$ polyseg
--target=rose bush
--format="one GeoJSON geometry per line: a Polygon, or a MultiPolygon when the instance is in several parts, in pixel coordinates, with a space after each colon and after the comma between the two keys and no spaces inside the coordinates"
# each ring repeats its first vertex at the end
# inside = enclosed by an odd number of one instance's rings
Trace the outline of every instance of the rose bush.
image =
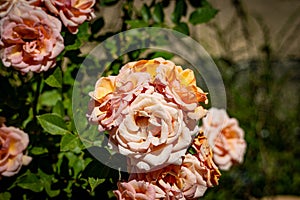
{"type": "Polygon", "coordinates": [[[208,112],[207,116],[202,119],[203,123],[202,129],[207,137],[210,144],[213,150],[214,154],[213,158],[215,163],[217,164],[219,168],[223,170],[227,170],[235,163],[242,163],[246,149],[246,143],[244,139],[244,132],[239,126],[238,121],[234,118],[230,118],[224,109],[211,108],[208,112]]]}
{"type": "Polygon", "coordinates": [[[61,22],[57,19],[47,14],[41,9],[22,2],[15,5],[9,13],[8,15],[1,19],[0,24],[1,38],[0,43],[1,49],[0,54],[3,64],[7,67],[13,67],[23,73],[26,73],[30,71],[37,72],[47,71],[50,68],[55,66],[56,57],[59,55],[64,48],[63,38],[60,34],[61,28],[61,22]]]}
{"type": "Polygon", "coordinates": [[[14,127],[7,127],[3,124],[1,124],[0,127],[0,178],[1,180],[1,176],[12,176],[18,173],[22,166],[23,165],[28,165],[30,162],[32,158],[26,155],[25,152],[29,142],[29,138],[27,134],[21,130],[14,127]]]}

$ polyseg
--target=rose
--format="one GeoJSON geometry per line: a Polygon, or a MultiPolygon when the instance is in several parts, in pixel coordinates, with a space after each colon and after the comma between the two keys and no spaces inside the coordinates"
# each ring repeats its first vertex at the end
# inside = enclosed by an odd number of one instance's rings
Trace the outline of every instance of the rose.
{"type": "Polygon", "coordinates": [[[170,165],[165,167],[158,170],[145,173],[132,173],[129,178],[129,180],[143,180],[150,183],[155,186],[156,191],[156,195],[165,199],[195,199],[203,196],[205,192],[208,187],[212,187],[218,184],[218,180],[221,175],[217,167],[212,160],[212,152],[205,137],[201,131],[194,140],[191,146],[194,152],[193,154],[188,153],[184,156],[183,161],[181,165],[170,165]]]}
{"type": "Polygon", "coordinates": [[[161,94],[155,92],[151,93],[143,93],[138,95],[128,108],[128,112],[123,120],[115,132],[111,133],[111,140],[117,147],[121,154],[128,156],[132,165],[137,167],[141,170],[150,170],[170,164],[181,164],[181,158],[185,153],[188,146],[190,145],[191,137],[194,133],[189,130],[184,123],[182,110],[178,109],[177,105],[171,102],[167,102],[161,94]]]}
{"type": "Polygon", "coordinates": [[[92,7],[94,6],[95,2],[95,0],[63,0],[65,1],[59,0],[47,0],[46,2],[45,0],[45,5],[51,13],[55,14],[55,15],[59,16],[63,23],[68,29],[71,33],[76,34],[78,31],[78,26],[87,20],[90,20],[95,17],[92,7]]]}
{"type": "Polygon", "coordinates": [[[155,198],[155,190],[154,186],[146,182],[142,181],[130,180],[132,181],[126,182],[119,182],[118,185],[118,190],[115,190],[114,193],[116,196],[118,200],[154,200],[155,198]]]}
{"type": "Polygon", "coordinates": [[[12,176],[18,173],[22,165],[28,165],[32,158],[23,154],[28,145],[29,141],[28,135],[24,132],[21,130],[14,127],[7,127],[3,125],[0,128],[0,179],[2,175],[3,176],[12,176]]]}
{"type": "Polygon", "coordinates": [[[206,117],[202,119],[203,123],[202,128],[204,132],[208,139],[209,143],[212,147],[214,155],[213,157],[214,161],[218,166],[221,170],[227,170],[235,163],[242,163],[243,159],[246,149],[246,143],[244,139],[244,132],[239,126],[238,121],[234,118],[229,118],[229,117],[224,109],[211,108],[208,113],[206,117]]]}
{"type": "Polygon", "coordinates": [[[21,2],[16,4],[12,9],[8,15],[1,19],[0,24],[1,37],[0,44],[1,47],[0,56],[6,68],[11,66],[25,74],[30,71],[38,72],[46,71],[55,65],[55,60],[58,55],[64,48],[63,39],[60,34],[61,28],[61,24],[59,20],[47,14],[41,9],[21,2]]]}

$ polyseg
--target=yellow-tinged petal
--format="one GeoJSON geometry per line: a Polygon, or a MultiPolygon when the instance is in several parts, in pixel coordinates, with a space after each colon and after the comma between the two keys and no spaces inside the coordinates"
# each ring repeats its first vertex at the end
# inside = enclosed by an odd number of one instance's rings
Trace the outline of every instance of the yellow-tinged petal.
{"type": "Polygon", "coordinates": [[[110,77],[102,77],[96,85],[95,91],[94,92],[94,96],[95,98],[100,99],[104,97],[108,94],[114,91],[115,89],[115,85],[114,78],[110,77]]]}

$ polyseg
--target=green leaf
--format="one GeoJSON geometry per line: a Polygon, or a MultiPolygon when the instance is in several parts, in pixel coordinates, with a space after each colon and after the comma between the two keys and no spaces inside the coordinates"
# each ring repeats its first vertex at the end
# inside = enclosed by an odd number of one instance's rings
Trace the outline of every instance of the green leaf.
{"type": "Polygon", "coordinates": [[[155,5],[153,15],[153,20],[157,23],[162,23],[164,20],[164,15],[163,8],[161,4],[162,3],[159,3],[155,5]]]}
{"type": "Polygon", "coordinates": [[[148,22],[151,17],[151,15],[149,7],[145,4],[144,3],[141,9],[141,13],[142,17],[145,22],[148,22]]]}
{"type": "Polygon", "coordinates": [[[40,192],[44,189],[43,186],[43,185],[38,177],[34,174],[29,171],[27,171],[25,175],[18,178],[17,181],[17,185],[20,187],[24,189],[28,189],[34,192],[40,192]]]}
{"type": "Polygon", "coordinates": [[[39,98],[39,104],[45,106],[53,106],[58,102],[56,101],[62,100],[62,98],[58,91],[56,90],[49,90],[51,91],[46,91],[42,93],[42,94],[39,98]]]}
{"type": "Polygon", "coordinates": [[[54,177],[54,175],[49,175],[45,173],[40,169],[38,169],[38,173],[41,179],[41,182],[43,185],[47,194],[51,197],[53,197],[57,196],[60,192],[60,190],[52,190],[51,188],[52,182],[56,182],[57,181],[54,177]]]}
{"type": "Polygon", "coordinates": [[[125,23],[129,25],[130,25],[131,28],[136,28],[147,27],[148,25],[148,23],[142,20],[126,20],[125,23]]]}
{"type": "Polygon", "coordinates": [[[60,143],[60,150],[63,151],[71,151],[75,149],[76,148],[81,146],[81,143],[79,137],[73,134],[67,134],[63,136],[60,143]]]}
{"type": "Polygon", "coordinates": [[[53,108],[53,113],[55,113],[62,117],[65,115],[64,108],[62,101],[58,100],[53,108]]]}
{"type": "Polygon", "coordinates": [[[78,174],[84,170],[87,164],[86,162],[85,164],[85,160],[81,157],[80,157],[72,152],[66,152],[65,155],[69,162],[68,163],[69,168],[72,168],[74,173],[73,173],[72,177],[75,178],[77,178],[78,174]]]}
{"type": "Polygon", "coordinates": [[[67,130],[67,129],[66,125],[63,119],[59,116],[56,114],[53,113],[49,114],[44,114],[36,117],[41,125],[45,131],[53,135],[63,135],[71,133],[67,130]]]}
{"type": "Polygon", "coordinates": [[[176,5],[174,11],[171,15],[171,19],[175,24],[176,22],[176,24],[180,22],[181,17],[186,15],[187,5],[185,1],[183,0],[177,0],[176,3],[176,5]]]}
{"type": "Polygon", "coordinates": [[[11,194],[8,192],[3,192],[5,193],[0,193],[0,200],[10,200],[11,198],[11,194]]]}
{"type": "Polygon", "coordinates": [[[79,26],[78,30],[79,30],[77,34],[78,39],[79,39],[81,44],[83,44],[87,41],[89,40],[90,33],[89,35],[88,32],[89,34],[89,30],[90,24],[87,22],[85,22],[79,26]]]}
{"type": "Polygon", "coordinates": [[[155,51],[157,52],[152,53],[148,55],[149,57],[149,58],[153,59],[158,57],[162,57],[167,60],[169,60],[174,57],[174,54],[167,52],[155,51]]]}
{"type": "Polygon", "coordinates": [[[208,4],[204,4],[206,5],[197,9],[193,12],[191,14],[189,18],[189,22],[193,24],[193,25],[198,24],[204,23],[207,22],[213,18],[217,14],[218,10],[214,9],[211,5],[207,3],[208,4]]]}
{"type": "Polygon", "coordinates": [[[105,179],[100,179],[96,178],[96,179],[92,177],[89,177],[88,180],[88,182],[91,188],[92,193],[96,187],[105,181],[105,179]]]}
{"type": "Polygon", "coordinates": [[[42,147],[34,147],[30,150],[31,154],[36,155],[41,155],[49,152],[48,151],[46,148],[42,147]]]}
{"type": "Polygon", "coordinates": [[[182,33],[186,35],[189,35],[189,28],[187,24],[182,22],[178,24],[173,28],[173,29],[182,33]]]}
{"type": "Polygon", "coordinates": [[[52,75],[51,75],[45,80],[46,84],[47,84],[52,87],[54,87],[61,88],[62,86],[62,72],[60,68],[61,67],[56,67],[56,68],[52,75]]]}

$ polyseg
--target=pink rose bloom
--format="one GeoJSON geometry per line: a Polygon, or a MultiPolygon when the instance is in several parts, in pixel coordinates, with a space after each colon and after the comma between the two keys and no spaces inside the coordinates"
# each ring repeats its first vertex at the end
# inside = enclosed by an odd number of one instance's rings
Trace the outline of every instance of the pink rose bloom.
{"type": "Polygon", "coordinates": [[[202,128],[204,132],[208,139],[209,143],[212,147],[214,155],[213,157],[214,161],[218,166],[221,170],[227,170],[235,163],[242,163],[243,159],[246,149],[246,142],[244,139],[244,132],[239,126],[238,121],[234,118],[230,118],[224,109],[211,108],[205,118],[203,118],[203,126],[202,128]]]}
{"type": "Polygon", "coordinates": [[[23,153],[26,149],[28,145],[29,141],[28,135],[21,130],[13,127],[7,127],[3,125],[0,128],[0,179],[2,175],[3,176],[12,176],[18,173],[22,165],[28,165],[32,158],[23,154],[23,153]]]}
{"type": "Polygon", "coordinates": [[[45,5],[49,10],[50,12],[58,16],[59,16],[63,23],[68,29],[71,33],[76,34],[78,31],[78,26],[82,24],[82,23],[95,17],[92,7],[94,6],[95,2],[95,0],[47,0],[45,1],[45,5]]]}
{"type": "Polygon", "coordinates": [[[146,182],[142,181],[130,180],[132,181],[126,182],[119,182],[118,185],[118,190],[115,190],[114,193],[116,196],[118,200],[155,200],[155,187],[150,184],[146,182]]]}
{"type": "Polygon", "coordinates": [[[25,74],[30,71],[37,72],[45,71],[55,66],[55,59],[64,48],[63,39],[60,34],[61,28],[61,24],[59,20],[54,17],[47,15],[44,11],[37,7],[31,6],[25,3],[17,3],[12,9],[7,16],[1,19],[0,24],[1,39],[0,44],[1,49],[0,54],[3,64],[7,67],[11,66],[25,74]]]}

